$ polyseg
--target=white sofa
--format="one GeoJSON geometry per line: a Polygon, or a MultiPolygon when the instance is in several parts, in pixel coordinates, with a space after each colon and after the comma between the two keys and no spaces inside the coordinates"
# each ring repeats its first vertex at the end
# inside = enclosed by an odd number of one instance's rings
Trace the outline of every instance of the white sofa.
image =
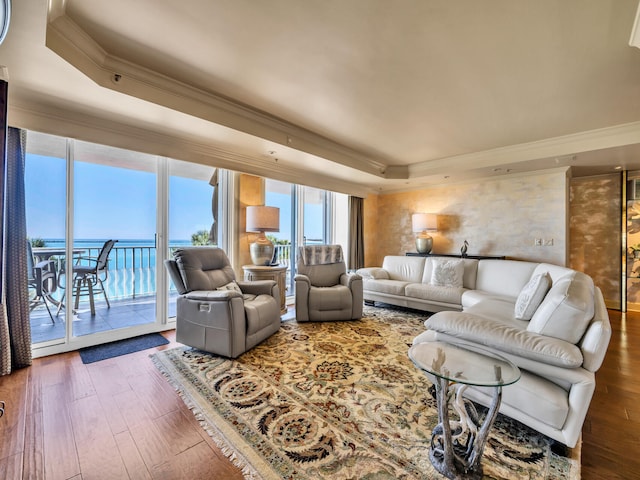
{"type": "MultiPolygon", "coordinates": [[[[500,354],[519,366],[523,375],[517,383],[504,388],[500,412],[519,421],[572,448],[577,443],[595,387],[595,373],[602,364],[610,339],[611,331],[607,310],[601,293],[589,276],[571,269],[550,264],[507,260],[489,260],[386,256],[382,267],[361,269],[357,272],[363,276],[364,301],[377,301],[434,312],[425,322],[427,330],[414,339],[414,343],[437,340],[451,343],[476,345],[500,354]],[[447,285],[433,285],[442,282],[442,271],[447,285]]],[[[491,390],[470,387],[467,391],[468,397],[486,406],[491,403],[491,390]]]]}

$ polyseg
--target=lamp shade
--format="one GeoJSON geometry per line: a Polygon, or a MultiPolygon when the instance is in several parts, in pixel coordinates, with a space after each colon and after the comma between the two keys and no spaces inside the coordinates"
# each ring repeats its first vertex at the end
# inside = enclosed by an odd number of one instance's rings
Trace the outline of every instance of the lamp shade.
{"type": "Polygon", "coordinates": [[[279,232],[279,208],[267,206],[248,206],[246,213],[246,232],[279,232]]]}
{"type": "Polygon", "coordinates": [[[413,232],[433,231],[437,231],[437,215],[430,213],[416,213],[412,215],[412,228],[413,232]]]}

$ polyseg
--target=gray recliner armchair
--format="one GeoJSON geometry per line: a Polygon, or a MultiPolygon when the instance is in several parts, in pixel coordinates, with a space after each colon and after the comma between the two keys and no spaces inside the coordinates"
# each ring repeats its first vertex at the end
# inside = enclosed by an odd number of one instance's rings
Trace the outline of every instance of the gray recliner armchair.
{"type": "Polygon", "coordinates": [[[180,295],[177,300],[176,333],[176,341],[204,351],[227,357],[235,358],[252,348],[279,330],[281,323],[279,301],[279,289],[275,281],[265,280],[248,282],[236,281],[235,274],[225,253],[222,249],[211,247],[185,247],[175,251],[173,260],[166,260],[165,265],[180,295]]]}
{"type": "Polygon", "coordinates": [[[297,260],[297,274],[295,278],[295,304],[297,321],[328,321],[361,319],[363,310],[363,288],[362,277],[356,273],[347,274],[341,246],[337,245],[310,245],[298,247],[297,260]]]}

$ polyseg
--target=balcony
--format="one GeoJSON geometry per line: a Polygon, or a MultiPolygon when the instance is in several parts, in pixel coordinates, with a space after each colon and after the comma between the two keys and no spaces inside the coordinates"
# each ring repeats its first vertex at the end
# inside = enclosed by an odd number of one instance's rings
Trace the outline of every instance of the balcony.
{"type": "MultiPolygon", "coordinates": [[[[156,318],[156,247],[150,244],[130,245],[115,245],[109,258],[108,275],[105,285],[111,308],[107,308],[104,296],[100,294],[95,296],[95,315],[91,316],[88,297],[81,297],[78,310],[73,313],[72,335],[78,336],[155,322],[156,318]]],[[[43,303],[31,311],[30,319],[33,344],[65,338],[65,312],[63,307],[57,316],[57,308],[53,305],[52,312],[55,322],[53,324],[43,303]]],[[[277,245],[275,257],[280,265],[290,266],[291,252],[291,245],[277,245]]],[[[74,245],[85,256],[98,257],[101,246],[83,246],[80,241],[74,245]]],[[[177,293],[171,282],[169,295],[168,312],[169,317],[175,316],[175,309],[177,293]]],[[[54,301],[61,302],[65,290],[59,287],[52,295],[54,301]]],[[[58,263],[59,270],[64,273],[64,257],[50,257],[58,263]]],[[[73,293],[70,299],[64,298],[65,305],[73,306],[73,293]]],[[[62,273],[59,284],[64,287],[66,279],[62,273]]],[[[287,272],[287,285],[291,285],[290,268],[287,272]]],[[[177,248],[184,245],[171,245],[170,248],[177,248]]]]}

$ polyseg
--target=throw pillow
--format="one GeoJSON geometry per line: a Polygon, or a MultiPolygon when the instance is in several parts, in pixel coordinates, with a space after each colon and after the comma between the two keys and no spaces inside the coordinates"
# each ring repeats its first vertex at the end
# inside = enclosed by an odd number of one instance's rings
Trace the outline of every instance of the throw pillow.
{"type": "Polygon", "coordinates": [[[230,290],[235,291],[242,294],[242,292],[239,286],[235,281],[234,281],[229,282],[229,283],[217,288],[216,290],[224,291],[225,290],[230,290]]]}
{"type": "Polygon", "coordinates": [[[459,259],[433,258],[433,267],[430,282],[432,285],[437,286],[456,287],[460,288],[463,286],[464,264],[463,260],[459,259]]]}
{"type": "Polygon", "coordinates": [[[519,294],[515,304],[515,318],[528,321],[532,318],[535,312],[545,297],[551,286],[551,279],[548,273],[544,272],[533,276],[527,284],[523,288],[519,294]]]}
{"type": "Polygon", "coordinates": [[[587,275],[581,272],[574,271],[555,280],[551,288],[527,325],[527,330],[539,334],[557,338],[576,344],[580,341],[590,321],[594,315],[594,287],[592,279],[587,275]]]}

